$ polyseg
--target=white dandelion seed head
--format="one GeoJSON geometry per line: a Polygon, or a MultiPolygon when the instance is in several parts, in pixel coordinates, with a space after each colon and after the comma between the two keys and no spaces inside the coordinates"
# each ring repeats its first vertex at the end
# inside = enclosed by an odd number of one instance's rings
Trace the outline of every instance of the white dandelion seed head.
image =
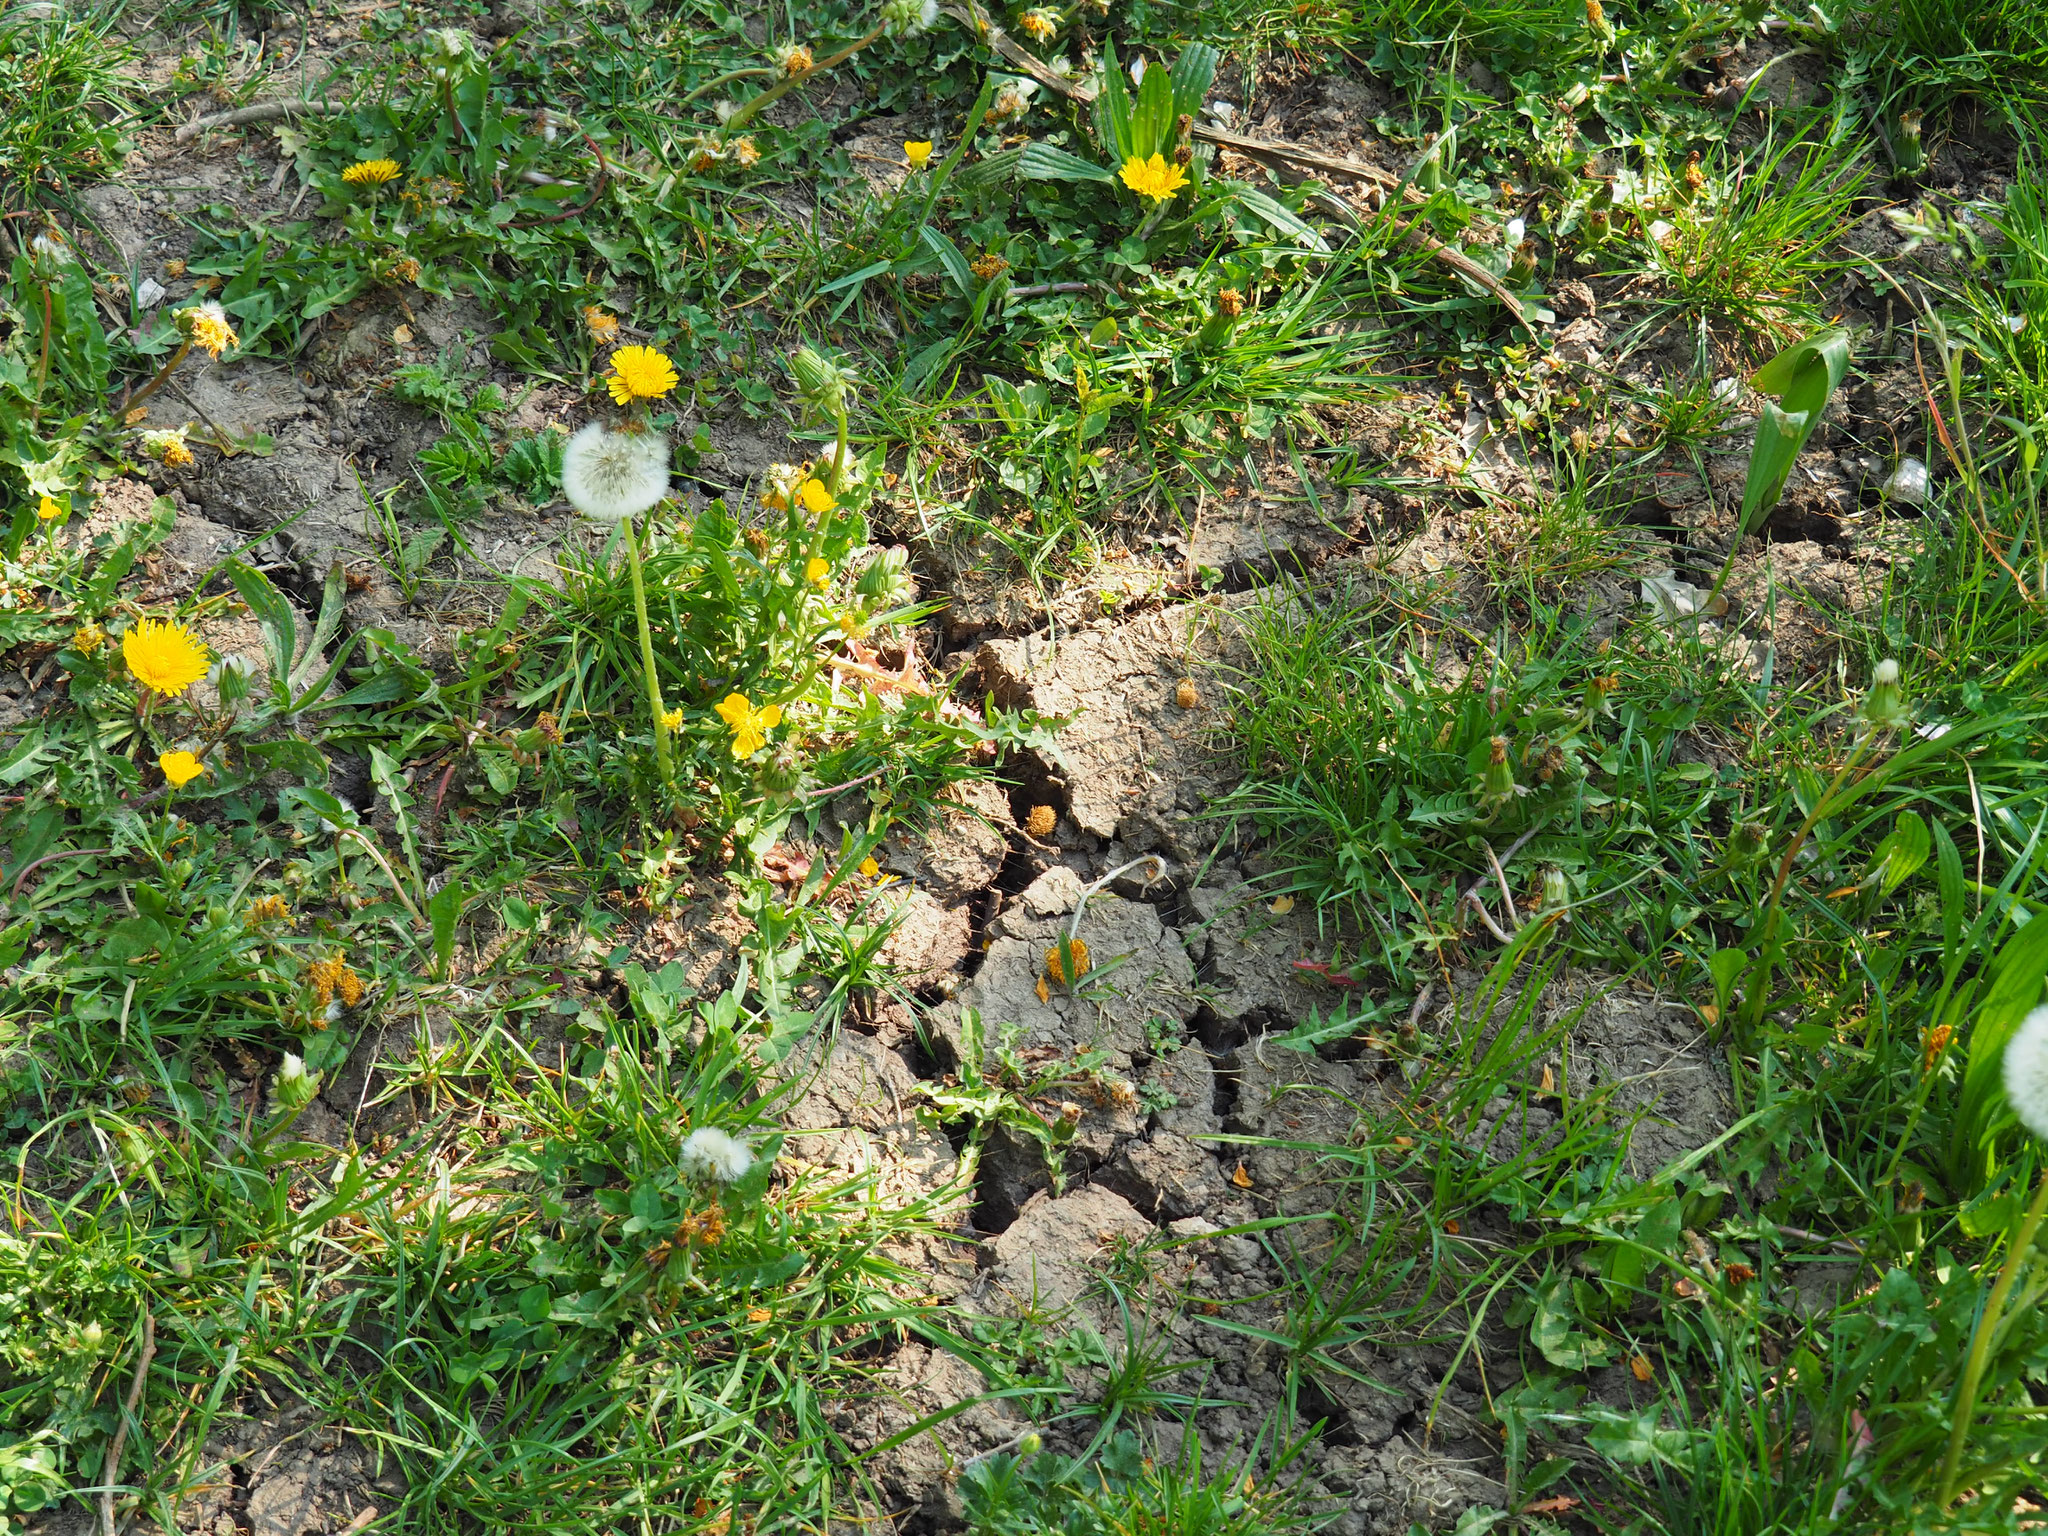
{"type": "Polygon", "coordinates": [[[1899,663],[1894,659],[1887,658],[1878,662],[1873,670],[1872,681],[1876,686],[1893,686],[1899,682],[1901,671],[1899,663]]]}
{"type": "Polygon", "coordinates": [[[743,1177],[754,1164],[753,1150],[743,1141],[715,1127],[700,1127],[690,1133],[683,1143],[679,1155],[679,1165],[685,1174],[730,1183],[743,1177]]]}
{"type": "Polygon", "coordinates": [[[2015,1114],[2030,1133],[2048,1142],[2048,1004],[2028,1014],[2007,1045],[2003,1059],[2005,1089],[2015,1114]]]}
{"type": "Polygon", "coordinates": [[[648,511],[661,500],[669,488],[669,448],[666,440],[656,433],[627,433],[594,422],[575,433],[564,447],[562,486],[564,494],[580,514],[598,523],[615,523],[648,511]]]}
{"type": "Polygon", "coordinates": [[[1508,220],[1504,228],[1504,242],[1511,247],[1518,247],[1526,237],[1526,221],[1520,217],[1515,217],[1508,220]]]}

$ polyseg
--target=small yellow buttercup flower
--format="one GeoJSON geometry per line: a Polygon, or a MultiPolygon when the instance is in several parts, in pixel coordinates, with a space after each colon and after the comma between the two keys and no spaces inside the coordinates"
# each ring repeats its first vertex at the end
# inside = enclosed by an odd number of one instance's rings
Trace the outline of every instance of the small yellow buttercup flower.
{"type": "Polygon", "coordinates": [[[624,405],[636,400],[662,398],[677,386],[679,377],[670,359],[658,350],[643,346],[628,346],[613,354],[608,382],[610,393],[616,403],[624,405]]]}
{"type": "Polygon", "coordinates": [[[400,168],[396,162],[386,157],[354,163],[342,172],[342,179],[347,185],[376,188],[396,179],[400,174],[400,168]]]}
{"type": "Polygon", "coordinates": [[[616,342],[620,328],[619,320],[600,306],[593,305],[584,307],[582,311],[587,329],[594,340],[603,346],[616,342]]]}
{"type": "Polygon", "coordinates": [[[806,510],[815,515],[824,513],[836,505],[835,499],[823,482],[816,478],[807,478],[799,488],[799,495],[806,510]]]}
{"type": "Polygon", "coordinates": [[[1134,155],[1125,162],[1120,172],[1120,178],[1130,189],[1159,203],[1168,201],[1187,185],[1188,179],[1181,167],[1166,160],[1163,155],[1156,153],[1147,160],[1134,155]]]}
{"type": "Polygon", "coordinates": [[[144,688],[168,697],[178,697],[205,675],[209,664],[205,647],[188,629],[174,623],[143,618],[123,636],[122,655],[130,671],[144,688]]]}
{"type": "Polygon", "coordinates": [[[805,578],[808,583],[819,586],[825,585],[830,575],[831,567],[829,562],[819,557],[812,557],[807,561],[805,569],[805,578]]]}
{"type": "Polygon", "coordinates": [[[746,758],[766,744],[766,732],[781,723],[782,711],[780,705],[770,705],[760,709],[753,708],[746,694],[732,693],[716,707],[716,711],[727,723],[734,736],[732,750],[735,758],[746,758]]]}
{"type": "Polygon", "coordinates": [[[173,322],[181,335],[217,360],[227,348],[238,345],[238,338],[231,326],[224,310],[218,302],[209,301],[174,312],[173,322]]]}
{"type": "Polygon", "coordinates": [[[673,732],[680,730],[684,722],[684,712],[679,708],[673,708],[665,711],[661,717],[661,722],[666,731],[673,732]]]}
{"type": "Polygon", "coordinates": [[[927,166],[935,145],[930,141],[904,141],[902,148],[910,169],[921,170],[927,166]]]}
{"type": "Polygon", "coordinates": [[[193,753],[186,751],[176,751],[160,754],[158,764],[168,783],[178,789],[207,771],[205,766],[193,753]]]}
{"type": "Polygon", "coordinates": [[[37,515],[41,521],[50,522],[64,515],[66,508],[47,495],[41,495],[38,502],[37,515]]]}

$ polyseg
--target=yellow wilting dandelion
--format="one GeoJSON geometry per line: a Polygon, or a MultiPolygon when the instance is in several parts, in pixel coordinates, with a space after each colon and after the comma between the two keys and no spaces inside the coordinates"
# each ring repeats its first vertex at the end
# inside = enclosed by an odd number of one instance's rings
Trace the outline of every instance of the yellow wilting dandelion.
{"type": "Polygon", "coordinates": [[[38,499],[37,516],[42,522],[50,522],[64,515],[66,507],[47,495],[43,495],[38,499]]]}
{"type": "Polygon", "coordinates": [[[175,751],[161,754],[158,759],[159,766],[171,788],[179,788],[208,771],[205,765],[190,751],[175,751]]]}
{"type": "Polygon", "coordinates": [[[923,170],[929,162],[934,148],[932,141],[904,141],[902,147],[907,162],[912,170],[923,170]]]}
{"type": "Polygon", "coordinates": [[[275,895],[269,895],[259,899],[251,905],[245,914],[245,922],[251,927],[270,922],[290,922],[292,915],[290,909],[284,899],[275,895]]]}
{"type": "Polygon", "coordinates": [[[599,306],[585,306],[582,312],[587,330],[595,341],[601,345],[608,345],[616,341],[620,328],[619,319],[599,306]]]}
{"type": "Polygon", "coordinates": [[[144,618],[123,636],[122,651],[127,667],[144,688],[167,697],[178,697],[205,675],[208,665],[206,648],[190,631],[175,623],[144,618]]]}
{"type": "Polygon", "coordinates": [[[809,584],[821,587],[825,585],[830,575],[831,567],[829,562],[819,557],[812,557],[807,561],[805,569],[805,579],[809,584]]]}
{"type": "MultiPolygon", "coordinates": [[[[1074,975],[1072,979],[1077,980],[1091,969],[1091,962],[1086,942],[1078,938],[1072,938],[1065,946],[1071,955],[1074,975]]],[[[1061,946],[1056,944],[1045,951],[1045,976],[1055,983],[1069,984],[1061,954],[1061,946]]]]}
{"type": "Polygon", "coordinates": [[[1048,11],[1042,8],[1034,8],[1027,11],[1019,18],[1018,25],[1033,40],[1042,44],[1051,41],[1058,31],[1058,20],[1048,11]]]}
{"type": "Polygon", "coordinates": [[[238,345],[238,338],[231,326],[224,310],[218,302],[209,301],[174,312],[173,319],[176,328],[189,344],[200,348],[217,360],[227,348],[238,345]]]}
{"type": "Polygon", "coordinates": [[[399,165],[386,157],[354,163],[341,172],[344,183],[353,186],[376,188],[397,179],[401,173],[399,165]]]}
{"type": "Polygon", "coordinates": [[[180,467],[192,464],[195,458],[186,440],[186,428],[145,432],[140,439],[140,446],[143,452],[168,467],[180,467]]]}
{"type": "Polygon", "coordinates": [[[1120,171],[1120,178],[1132,191],[1161,203],[1169,200],[1188,184],[1188,178],[1181,167],[1166,160],[1162,154],[1156,153],[1147,160],[1135,155],[1127,159],[1120,171]]]}
{"type": "Polygon", "coordinates": [[[677,386],[679,377],[670,359],[658,350],[643,346],[628,346],[613,354],[607,383],[612,397],[617,404],[625,405],[637,400],[662,398],[677,386]]]}
{"type": "Polygon", "coordinates": [[[313,988],[319,1005],[324,1008],[337,1000],[352,1008],[362,1001],[366,990],[362,981],[346,962],[344,955],[337,955],[312,961],[307,967],[306,979],[313,988]]]}
{"type": "Polygon", "coordinates": [[[684,712],[678,707],[664,712],[661,718],[663,727],[670,732],[675,732],[680,730],[684,722],[684,712]]]}
{"type": "Polygon", "coordinates": [[[97,623],[89,623],[74,629],[71,639],[72,646],[81,656],[92,657],[104,644],[107,638],[104,631],[97,623]]]}
{"type": "Polygon", "coordinates": [[[745,759],[766,744],[766,732],[781,723],[782,711],[780,705],[771,705],[758,709],[753,707],[746,695],[735,692],[716,706],[716,711],[727,723],[734,737],[732,748],[734,758],[745,759]]]}

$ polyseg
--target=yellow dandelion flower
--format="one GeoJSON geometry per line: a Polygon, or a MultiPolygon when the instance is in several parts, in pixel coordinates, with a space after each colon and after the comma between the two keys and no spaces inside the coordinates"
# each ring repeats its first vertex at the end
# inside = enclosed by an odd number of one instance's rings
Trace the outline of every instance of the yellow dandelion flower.
{"type": "Polygon", "coordinates": [[[208,663],[206,648],[188,629],[174,623],[144,618],[122,637],[123,659],[138,682],[149,691],[176,698],[207,673],[208,663]]]}
{"type": "Polygon", "coordinates": [[[193,753],[186,751],[175,751],[159,755],[158,764],[168,783],[175,788],[179,788],[207,771],[205,766],[193,753]]]}
{"type": "Polygon", "coordinates": [[[829,562],[821,558],[813,557],[807,561],[805,569],[805,578],[808,583],[823,587],[829,578],[831,567],[829,562]]]}
{"type": "Polygon", "coordinates": [[[666,731],[673,732],[680,730],[684,722],[684,712],[679,708],[666,710],[661,717],[661,722],[666,731]]]}
{"type": "Polygon", "coordinates": [[[238,338],[231,326],[224,310],[218,302],[209,301],[174,312],[173,318],[176,328],[191,344],[200,348],[217,360],[227,348],[238,345],[238,338]]]}
{"type": "Polygon", "coordinates": [[[904,141],[902,148],[910,169],[921,170],[927,166],[935,145],[930,141],[904,141]]]}
{"type": "Polygon", "coordinates": [[[64,515],[66,508],[47,495],[41,495],[38,502],[37,515],[41,521],[50,522],[64,515]]]}
{"type": "Polygon", "coordinates": [[[1035,8],[1024,13],[1019,19],[1018,26],[1033,40],[1042,44],[1050,41],[1057,34],[1058,26],[1056,18],[1049,12],[1041,8],[1035,8]]]}
{"type": "Polygon", "coordinates": [[[777,704],[755,709],[745,694],[733,693],[716,706],[716,711],[727,723],[734,736],[732,750],[735,758],[745,759],[766,744],[766,732],[779,724],[782,717],[781,707],[777,704]]]}
{"type": "Polygon", "coordinates": [[[341,172],[344,183],[353,186],[376,188],[394,180],[400,175],[400,166],[386,157],[354,163],[341,172]]]}
{"type": "Polygon", "coordinates": [[[74,629],[71,639],[72,646],[82,655],[89,658],[95,654],[106,641],[105,632],[94,622],[74,629]]]}
{"type": "Polygon", "coordinates": [[[587,330],[595,341],[602,345],[608,345],[616,341],[620,328],[619,320],[599,306],[591,305],[582,309],[587,330]]]}
{"type": "Polygon", "coordinates": [[[638,399],[660,399],[676,387],[679,377],[670,359],[658,350],[643,346],[628,346],[613,354],[608,382],[611,395],[616,403],[624,405],[638,399]]]}
{"type": "Polygon", "coordinates": [[[836,505],[835,499],[823,482],[815,478],[805,480],[799,488],[799,494],[806,510],[815,515],[824,513],[836,505]]]}
{"type": "Polygon", "coordinates": [[[1120,178],[1132,191],[1161,203],[1169,200],[1187,185],[1188,179],[1181,166],[1167,161],[1162,154],[1156,153],[1147,160],[1135,155],[1126,160],[1120,172],[1120,178]]]}

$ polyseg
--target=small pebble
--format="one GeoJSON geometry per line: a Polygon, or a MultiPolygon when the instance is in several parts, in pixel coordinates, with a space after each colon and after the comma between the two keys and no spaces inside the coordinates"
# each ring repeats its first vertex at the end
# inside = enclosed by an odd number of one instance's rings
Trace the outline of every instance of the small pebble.
{"type": "Polygon", "coordinates": [[[1922,506],[1927,502],[1929,490],[1929,471],[1927,466],[1916,458],[1908,457],[1901,460],[1898,466],[1882,487],[1884,495],[1890,499],[1907,505],[1922,506]]]}

